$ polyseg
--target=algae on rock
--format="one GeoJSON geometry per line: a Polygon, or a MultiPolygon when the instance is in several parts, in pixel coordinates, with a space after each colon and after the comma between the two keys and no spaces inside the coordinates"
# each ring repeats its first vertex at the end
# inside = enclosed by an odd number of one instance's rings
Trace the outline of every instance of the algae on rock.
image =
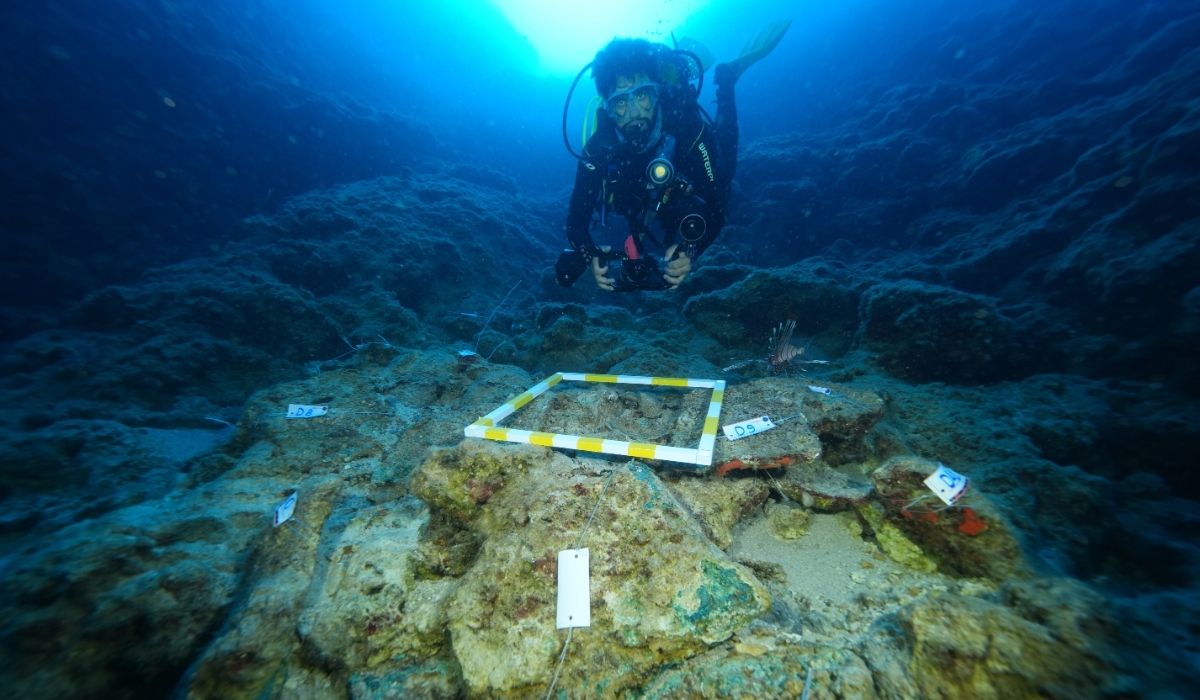
{"type": "Polygon", "coordinates": [[[299,619],[299,634],[326,663],[354,668],[370,668],[395,658],[429,658],[444,650],[449,641],[445,638],[445,601],[450,589],[440,582],[415,580],[411,558],[423,520],[420,516],[424,508],[413,500],[365,508],[357,511],[349,524],[325,548],[329,559],[320,589],[314,592],[315,602],[307,607],[299,619]]]}
{"type": "Polygon", "coordinates": [[[947,594],[926,599],[909,607],[900,617],[911,646],[911,675],[922,697],[961,697],[986,698],[1039,697],[1063,698],[1104,697],[1121,681],[1116,673],[1111,645],[1118,632],[1105,612],[1102,598],[1076,581],[1043,581],[1032,588],[1024,582],[1014,582],[1000,591],[1000,602],[947,594]]]}
{"type": "Polygon", "coordinates": [[[728,638],[771,607],[766,589],[747,568],[732,561],[708,539],[701,527],[653,471],[634,462],[618,465],[590,458],[576,459],[542,448],[470,442],[432,455],[418,470],[413,482],[416,495],[482,539],[476,560],[456,582],[447,609],[453,649],[468,693],[498,697],[521,697],[545,692],[566,634],[555,629],[557,551],[581,546],[590,549],[591,626],[574,632],[562,678],[588,678],[598,697],[613,697],[642,686],[662,665],[689,658],[728,638]],[[471,494],[472,485],[502,473],[504,485],[482,500],[471,494]]]}
{"type": "Polygon", "coordinates": [[[929,573],[937,572],[937,564],[915,543],[898,528],[884,518],[883,509],[877,504],[871,503],[860,507],[857,511],[870,527],[879,546],[890,558],[898,563],[918,571],[929,573]]]}
{"type": "MultiPolygon", "coordinates": [[[[898,456],[890,459],[872,473],[872,477],[882,510],[882,524],[875,529],[899,546],[899,532],[936,564],[939,571],[950,575],[988,578],[999,581],[1030,576],[1030,569],[1015,534],[1000,511],[979,490],[973,490],[951,508],[928,509],[923,512],[913,505],[925,502],[939,504],[923,480],[938,468],[937,462],[910,456],[898,456]]],[[[871,517],[880,511],[861,507],[858,512],[871,517]]]]}
{"type": "Polygon", "coordinates": [[[804,508],[786,504],[774,503],[768,506],[767,513],[767,520],[773,534],[780,539],[789,540],[795,540],[801,538],[807,533],[811,519],[811,512],[804,508]]]}
{"type": "Polygon", "coordinates": [[[770,491],[766,483],[759,479],[721,479],[699,478],[688,475],[665,481],[667,485],[699,521],[711,539],[722,549],[728,549],[733,539],[733,529],[747,514],[767,501],[770,491]]]}

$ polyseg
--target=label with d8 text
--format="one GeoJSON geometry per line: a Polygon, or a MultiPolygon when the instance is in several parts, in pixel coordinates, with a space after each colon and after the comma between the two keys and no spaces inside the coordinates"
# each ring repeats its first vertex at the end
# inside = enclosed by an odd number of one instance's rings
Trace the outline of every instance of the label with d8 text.
{"type": "Polygon", "coordinates": [[[289,404],[286,416],[288,418],[312,418],[327,415],[329,408],[328,406],[289,404]]]}

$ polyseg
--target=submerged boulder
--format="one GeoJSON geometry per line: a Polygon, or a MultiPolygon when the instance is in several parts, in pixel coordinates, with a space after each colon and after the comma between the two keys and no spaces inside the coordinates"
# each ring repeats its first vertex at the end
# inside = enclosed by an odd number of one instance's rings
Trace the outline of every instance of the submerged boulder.
{"type": "Polygon", "coordinates": [[[729,637],[771,607],[767,591],[748,569],[725,556],[654,472],[634,461],[622,466],[589,459],[575,459],[541,448],[470,442],[433,454],[414,475],[413,492],[462,528],[476,532],[483,540],[475,560],[460,578],[448,601],[449,633],[468,693],[500,697],[521,697],[546,693],[567,633],[555,629],[558,551],[586,547],[590,554],[591,627],[574,630],[559,683],[570,694],[572,678],[587,679],[600,697],[611,697],[640,686],[663,664],[686,659],[729,637]]]}
{"type": "Polygon", "coordinates": [[[917,382],[939,381],[962,384],[993,382],[1018,376],[1029,367],[1027,355],[1011,320],[1001,313],[994,299],[924,282],[903,280],[876,284],[863,295],[860,335],[881,366],[894,376],[917,382]]]}
{"type": "Polygon", "coordinates": [[[837,512],[851,509],[864,503],[873,493],[873,486],[866,481],[832,468],[820,461],[811,464],[790,468],[779,476],[776,482],[784,495],[808,508],[821,512],[837,512]]]}
{"type": "Polygon", "coordinates": [[[971,491],[950,507],[944,507],[923,481],[938,468],[938,464],[921,458],[902,456],[890,459],[871,475],[879,499],[858,509],[882,546],[893,558],[921,569],[929,569],[931,563],[937,570],[950,575],[987,578],[998,580],[1030,576],[1030,570],[1016,535],[1001,512],[978,491],[971,491]]]}
{"type": "Polygon", "coordinates": [[[714,462],[718,476],[734,471],[785,468],[791,470],[814,464],[829,450],[828,458],[838,462],[861,457],[869,451],[863,445],[864,435],[884,416],[884,400],[877,394],[841,384],[787,377],[769,377],[731,386],[726,390],[722,423],[726,425],[761,416],[768,416],[777,427],[741,439],[729,440],[721,436],[714,451],[714,462]]]}
{"type": "Polygon", "coordinates": [[[299,618],[299,635],[326,664],[354,668],[369,668],[401,655],[413,658],[432,658],[445,647],[445,601],[450,589],[444,582],[415,580],[412,554],[416,548],[418,533],[424,523],[422,504],[411,498],[358,510],[343,530],[323,544],[328,561],[320,590],[299,618]]]}
{"type": "Polygon", "coordinates": [[[870,667],[865,659],[851,648],[815,643],[804,636],[783,631],[772,625],[759,623],[730,641],[706,653],[665,669],[648,684],[640,697],[647,699],[686,698],[834,698],[850,700],[867,700],[891,697],[915,697],[880,692],[877,688],[878,672],[870,667]]]}
{"type": "Polygon", "coordinates": [[[1080,583],[1067,579],[1051,579],[1012,583],[1001,588],[995,600],[949,594],[930,596],[905,607],[897,616],[901,634],[903,664],[895,663],[895,652],[879,654],[879,648],[868,644],[865,656],[875,672],[876,684],[883,696],[1001,698],[1030,697],[1062,698],[1135,696],[1123,685],[1131,682],[1117,673],[1118,662],[1111,645],[1119,633],[1100,595],[1080,583]]]}
{"type": "Polygon", "coordinates": [[[665,481],[673,492],[698,520],[710,538],[722,549],[728,550],[733,538],[733,529],[748,513],[761,506],[768,500],[770,490],[766,481],[755,479],[714,479],[703,477],[698,478],[688,475],[665,481]]]}
{"type": "Polygon", "coordinates": [[[684,306],[684,315],[699,329],[729,347],[767,352],[767,340],[776,325],[788,318],[797,319],[797,334],[811,338],[829,353],[839,355],[848,349],[858,321],[859,296],[846,269],[821,259],[812,259],[781,269],[756,269],[724,289],[693,295],[684,306]]]}
{"type": "MultiPolygon", "coordinates": [[[[242,630],[259,628],[267,632],[221,656],[222,697],[231,689],[260,688],[291,648],[291,642],[274,627],[281,616],[259,617],[258,611],[289,609],[308,581],[307,553],[316,537],[293,526],[271,529],[271,509],[283,495],[271,479],[247,478],[210,484],[174,498],[123,508],[69,526],[9,561],[0,595],[0,642],[5,650],[5,663],[0,664],[0,680],[10,695],[28,698],[85,697],[125,698],[169,695],[183,673],[232,614],[237,620],[228,627],[242,630]],[[249,568],[262,576],[261,594],[241,604],[237,602],[249,568]]],[[[321,486],[314,485],[297,512],[318,519],[321,486]]]]}

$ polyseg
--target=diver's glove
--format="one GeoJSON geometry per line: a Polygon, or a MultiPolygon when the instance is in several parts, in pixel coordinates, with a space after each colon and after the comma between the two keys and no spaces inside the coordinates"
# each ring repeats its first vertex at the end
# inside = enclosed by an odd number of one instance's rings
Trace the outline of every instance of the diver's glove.
{"type": "Polygon", "coordinates": [[[681,249],[678,244],[670,247],[665,253],[666,267],[663,277],[671,289],[677,288],[691,271],[694,248],[690,246],[681,249]]]}
{"type": "Polygon", "coordinates": [[[566,249],[560,255],[555,266],[556,280],[561,287],[570,287],[591,265],[594,260],[603,258],[603,251],[592,244],[578,248],[566,249]]]}
{"type": "Polygon", "coordinates": [[[603,290],[608,291],[615,291],[616,280],[608,276],[609,268],[609,262],[604,254],[609,252],[610,248],[606,246],[601,249],[600,254],[596,255],[591,258],[591,268],[598,287],[603,290]]]}

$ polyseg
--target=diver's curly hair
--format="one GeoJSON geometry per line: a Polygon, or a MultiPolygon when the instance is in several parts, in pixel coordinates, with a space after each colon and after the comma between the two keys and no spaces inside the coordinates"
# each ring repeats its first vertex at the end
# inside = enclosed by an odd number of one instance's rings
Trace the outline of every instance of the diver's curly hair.
{"type": "Polygon", "coordinates": [[[618,39],[613,40],[596,55],[592,68],[593,75],[598,93],[607,98],[615,88],[618,76],[630,77],[639,73],[645,74],[653,81],[660,84],[664,81],[661,73],[662,57],[670,51],[666,46],[641,39],[618,39]]]}

